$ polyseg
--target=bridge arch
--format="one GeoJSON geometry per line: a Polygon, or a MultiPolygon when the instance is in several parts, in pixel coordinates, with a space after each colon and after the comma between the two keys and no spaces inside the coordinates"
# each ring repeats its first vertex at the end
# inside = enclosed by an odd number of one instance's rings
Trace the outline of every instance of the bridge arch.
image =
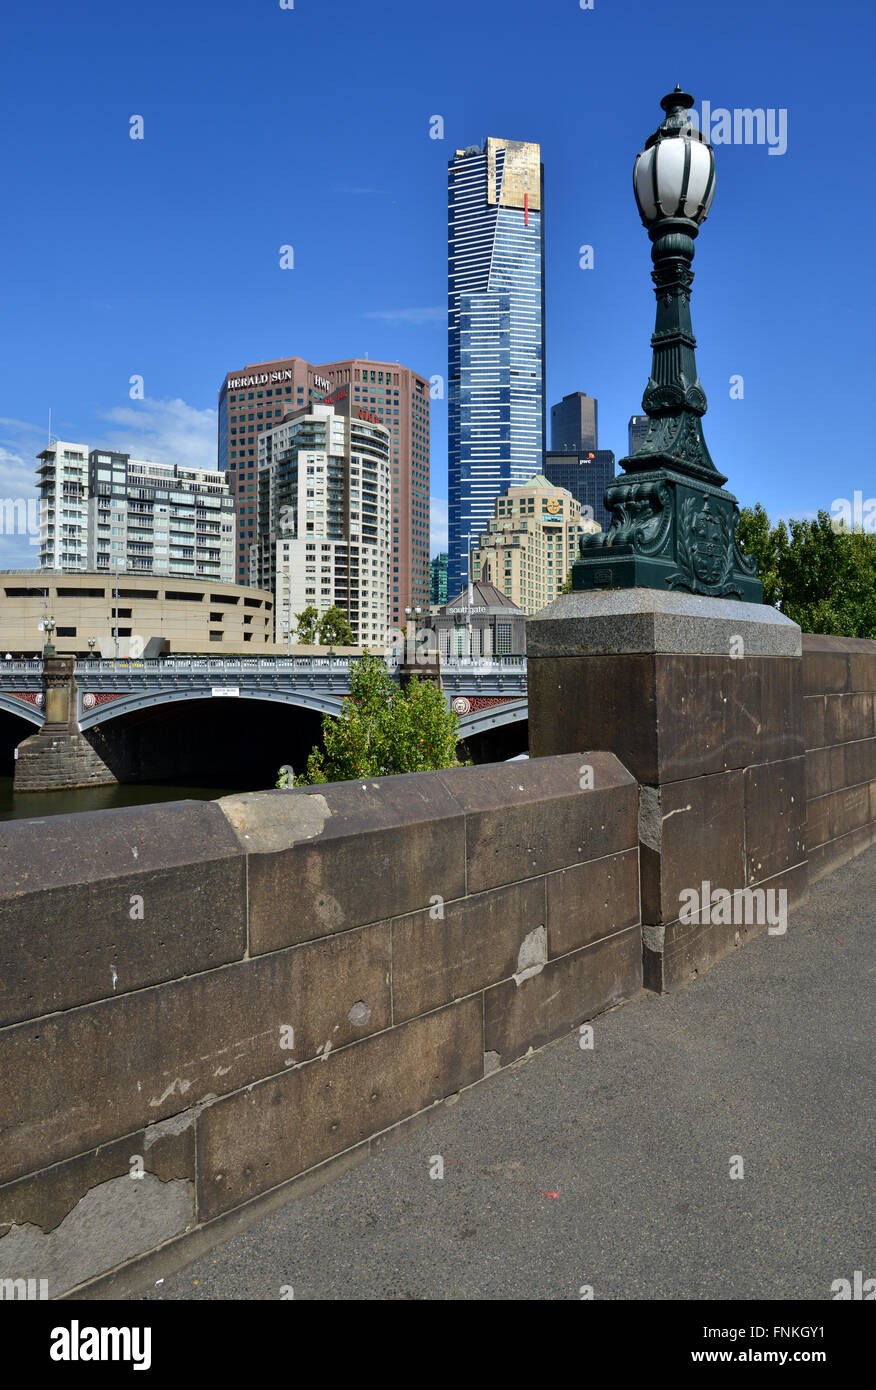
{"type": "Polygon", "coordinates": [[[97,704],[91,709],[82,708],[78,723],[83,731],[136,712],[176,703],[196,701],[214,704],[221,700],[231,702],[262,701],[289,707],[297,707],[319,715],[325,714],[339,715],[343,706],[343,697],[304,691],[289,691],[241,686],[237,696],[212,696],[201,686],[175,688],[155,691],[119,693],[118,697],[97,704]]]}
{"type": "Polygon", "coordinates": [[[38,728],[42,726],[45,717],[43,711],[29,701],[22,700],[14,696],[0,692],[0,710],[4,711],[30,723],[38,728]]]}

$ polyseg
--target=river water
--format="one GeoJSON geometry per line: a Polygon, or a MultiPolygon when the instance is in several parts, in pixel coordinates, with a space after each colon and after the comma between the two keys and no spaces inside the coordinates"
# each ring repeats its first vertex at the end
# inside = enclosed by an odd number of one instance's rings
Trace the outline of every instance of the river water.
{"type": "Polygon", "coordinates": [[[232,793],[256,789],[248,785],[230,786],[225,783],[213,786],[194,786],[183,783],[145,784],[118,784],[44,792],[14,793],[12,777],[0,777],[0,820],[44,817],[75,812],[100,810],[180,799],[210,800],[232,793]]]}

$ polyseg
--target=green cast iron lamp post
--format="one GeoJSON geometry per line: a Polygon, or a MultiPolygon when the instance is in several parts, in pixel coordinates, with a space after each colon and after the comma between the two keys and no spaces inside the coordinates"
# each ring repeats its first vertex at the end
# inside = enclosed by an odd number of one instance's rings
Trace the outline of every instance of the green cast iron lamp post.
{"type": "Polygon", "coordinates": [[[635,160],[634,190],[639,211],[651,240],[657,305],[651,374],[641,403],[650,425],[640,448],[619,462],[625,471],[605,490],[605,504],[612,517],[608,531],[581,537],[572,573],[572,590],[641,587],[680,590],[695,594],[762,602],[762,587],[751,563],[740,553],[736,538],[739,514],[736,498],[722,487],[728,479],[717,470],[709,454],[701,425],[708,403],[697,373],[690,310],[694,240],[710,208],[715,186],[714,152],[687,115],[694,98],[677,88],[660,102],[667,116],[635,160]]]}

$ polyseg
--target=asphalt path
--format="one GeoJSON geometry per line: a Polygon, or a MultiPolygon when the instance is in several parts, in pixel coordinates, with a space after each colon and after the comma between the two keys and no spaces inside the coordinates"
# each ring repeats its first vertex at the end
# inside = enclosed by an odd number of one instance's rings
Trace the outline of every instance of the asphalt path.
{"type": "Polygon", "coordinates": [[[786,936],[761,935],[672,996],[643,995],[595,1020],[592,1050],[571,1034],[462,1095],[426,1125],[321,1189],[292,1201],[141,1295],[146,1299],[329,1300],[581,1299],[583,1287],[596,1299],[830,1299],[834,1279],[876,1275],[872,1236],[874,999],[876,846],[813,888],[809,905],[792,915],[786,936]]]}

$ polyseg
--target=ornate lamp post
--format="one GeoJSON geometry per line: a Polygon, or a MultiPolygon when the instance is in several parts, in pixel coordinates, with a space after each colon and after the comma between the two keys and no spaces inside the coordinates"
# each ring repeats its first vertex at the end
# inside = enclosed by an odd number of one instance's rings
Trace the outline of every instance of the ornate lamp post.
{"type": "Polygon", "coordinates": [[[53,642],[53,636],[56,626],[56,622],[54,617],[47,617],[44,621],[44,629],[47,639],[44,644],[43,651],[44,657],[54,657],[56,654],[53,642]]]}
{"type": "Polygon", "coordinates": [[[722,487],[727,481],[710,458],[701,424],[708,404],[697,374],[690,310],[694,241],[711,205],[715,184],[714,153],[687,114],[695,99],[678,88],[660,101],[666,117],[635,160],[634,190],[639,211],[652,243],[653,278],[657,302],[651,374],[641,403],[650,425],[640,448],[619,462],[626,472],[607,487],[604,501],[613,518],[607,532],[581,536],[572,578],[573,590],[640,587],[675,590],[760,603],[763,591],[752,564],[740,553],[736,538],[739,514],[736,498],[722,487]]]}

